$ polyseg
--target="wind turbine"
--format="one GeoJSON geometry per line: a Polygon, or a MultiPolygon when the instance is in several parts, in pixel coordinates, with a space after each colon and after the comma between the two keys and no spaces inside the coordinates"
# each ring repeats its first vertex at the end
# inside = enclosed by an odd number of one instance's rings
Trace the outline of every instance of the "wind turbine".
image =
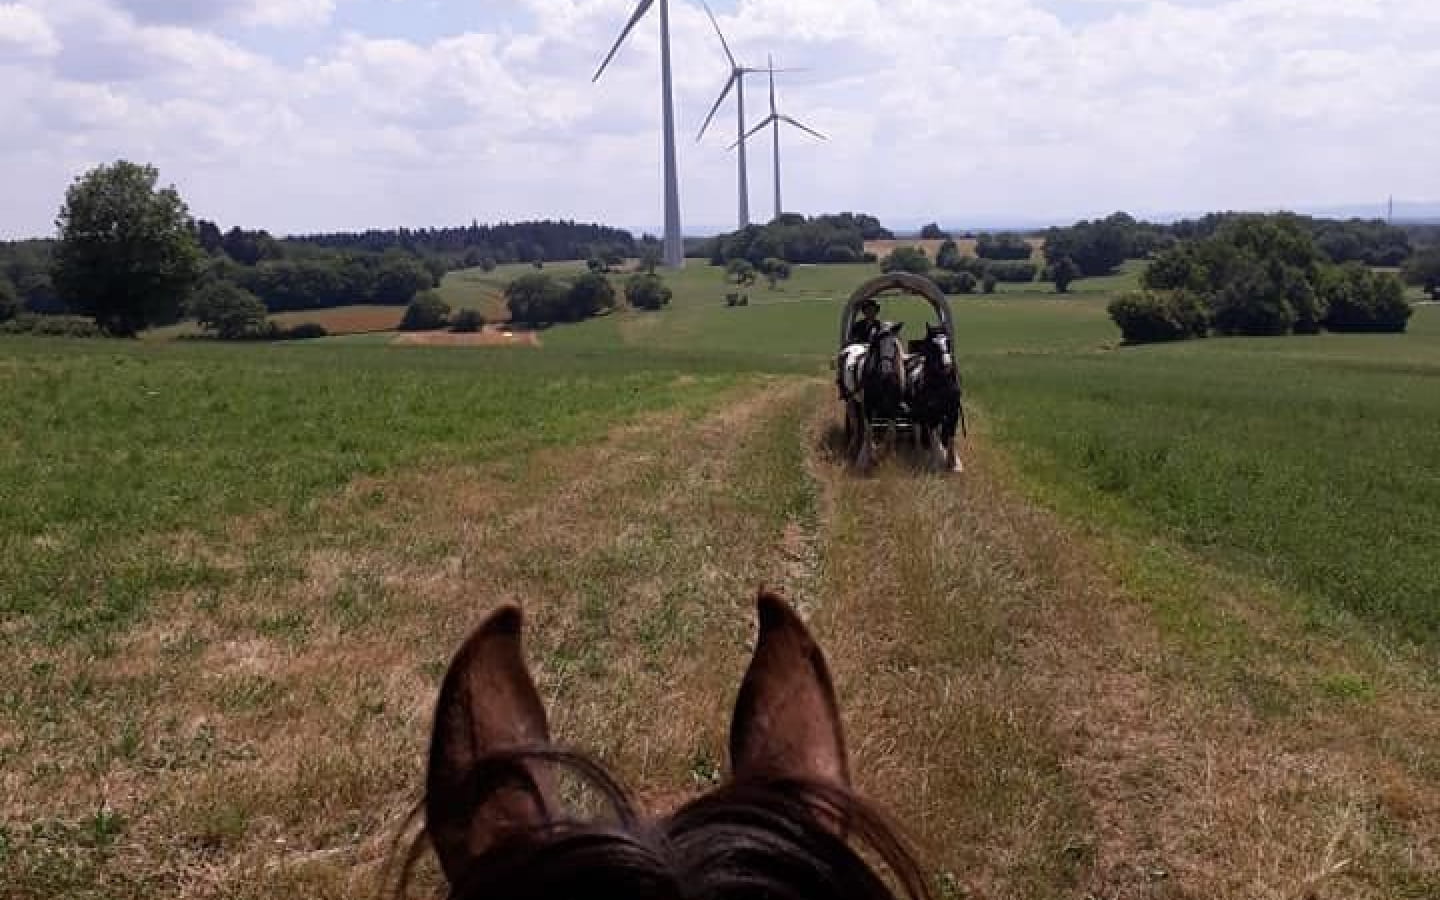
{"type": "Polygon", "coordinates": [[[732,148],[743,145],[750,138],[768,126],[773,126],[774,180],[775,204],[775,218],[779,218],[783,210],[781,192],[780,130],[781,123],[791,125],[822,140],[828,140],[824,135],[789,116],[780,114],[777,109],[774,78],[775,70],[772,56],[768,60],[770,115],[744,135],[732,148]]]}
{"type": "Polygon", "coordinates": [[[741,230],[750,224],[747,147],[744,139],[745,131],[745,95],[744,80],[747,75],[758,74],[766,70],[741,66],[736,60],[708,4],[701,0],[731,65],[730,77],[697,135],[696,142],[701,140],[719,109],[732,90],[736,90],[738,150],[738,173],[739,195],[738,220],[741,230]]]}
{"type": "MultiPolygon", "coordinates": [[[[664,265],[669,268],[683,268],[685,258],[680,213],[674,122],[669,17],[669,0],[659,0],[660,13],[662,104],[664,159],[665,223],[663,253],[664,265]]],[[[594,77],[592,83],[599,79],[631,32],[654,4],[656,0],[640,0],[630,19],[594,77]]]]}

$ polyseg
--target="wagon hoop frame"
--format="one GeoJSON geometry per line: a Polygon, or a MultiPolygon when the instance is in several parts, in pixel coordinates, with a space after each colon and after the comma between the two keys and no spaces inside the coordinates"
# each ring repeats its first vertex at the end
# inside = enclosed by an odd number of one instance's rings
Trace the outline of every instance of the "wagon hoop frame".
{"type": "Polygon", "coordinates": [[[842,349],[847,345],[850,331],[861,303],[892,291],[900,291],[925,298],[934,310],[953,345],[955,338],[953,313],[949,302],[945,295],[933,281],[920,275],[896,272],[875,277],[864,283],[852,294],[842,312],[839,335],[839,345],[842,349]]]}

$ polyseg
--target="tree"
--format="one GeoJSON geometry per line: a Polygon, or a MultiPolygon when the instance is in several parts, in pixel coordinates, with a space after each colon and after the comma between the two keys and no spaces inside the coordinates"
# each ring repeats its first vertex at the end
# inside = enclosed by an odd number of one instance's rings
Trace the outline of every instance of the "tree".
{"type": "Polygon", "coordinates": [[[1132,291],[1117,297],[1108,306],[1108,314],[1121,330],[1124,340],[1129,343],[1141,343],[1182,340],[1205,336],[1208,332],[1209,310],[1197,295],[1184,290],[1168,291],[1132,291]]]}
{"type": "Polygon", "coordinates": [[[616,302],[616,293],[609,279],[597,272],[588,272],[573,280],[567,296],[568,319],[572,321],[580,321],[600,313],[614,309],[616,302]]]}
{"type": "Polygon", "coordinates": [[[1033,249],[1029,242],[1018,235],[1011,233],[1003,233],[996,235],[982,233],[977,240],[976,251],[978,256],[985,259],[1006,260],[1029,260],[1033,255],[1033,249]]]}
{"type": "Polygon", "coordinates": [[[1362,264],[1353,262],[1339,267],[1331,267],[1321,273],[1319,292],[1324,302],[1324,325],[1332,331],[1345,332],[1404,332],[1413,311],[1399,279],[1387,273],[1374,272],[1362,264]]]}
{"type": "Polygon", "coordinates": [[[635,274],[627,281],[625,292],[627,302],[634,308],[649,310],[659,310],[670,303],[673,293],[659,276],[652,274],[635,274]]]}
{"type": "Polygon", "coordinates": [[[544,272],[534,272],[518,276],[507,288],[505,294],[512,321],[530,324],[546,324],[568,320],[568,292],[565,286],[544,272]]]}
{"type": "Polygon", "coordinates": [[[213,256],[223,251],[224,239],[223,234],[215,223],[205,220],[196,220],[195,225],[195,231],[197,242],[205,253],[213,256]]]}
{"type": "Polygon", "coordinates": [[[784,260],[776,258],[767,258],[761,265],[760,270],[765,275],[771,290],[775,290],[780,281],[788,280],[792,273],[791,265],[784,260]]]}
{"type": "Polygon", "coordinates": [[[408,256],[392,256],[388,255],[374,274],[373,302],[382,305],[406,305],[420,292],[436,286],[435,277],[420,261],[408,256]]]}
{"type": "Polygon", "coordinates": [[[956,242],[952,240],[946,239],[937,250],[936,265],[941,268],[951,271],[959,271],[962,265],[963,257],[956,242]]]}
{"type": "Polygon", "coordinates": [[[993,294],[997,292],[998,280],[994,273],[987,271],[982,280],[982,289],[985,294],[993,294]]]}
{"type": "Polygon", "coordinates": [[[55,286],[62,299],[74,309],[92,317],[108,334],[131,337],[147,326],[174,323],[179,317],[185,301],[201,275],[202,253],[191,230],[188,208],[173,187],[156,190],[157,169],[124,161],[99,167],[79,178],[69,188],[57,220],[59,231],[52,272],[55,286]]]}
{"type": "Polygon", "coordinates": [[[454,332],[461,333],[475,333],[481,331],[486,323],[485,319],[479,311],[472,309],[462,309],[455,314],[451,321],[451,327],[454,332]]]}
{"type": "Polygon", "coordinates": [[[416,295],[407,306],[399,327],[403,331],[424,331],[442,329],[447,324],[451,308],[436,291],[426,290],[416,295]]]}
{"type": "Polygon", "coordinates": [[[0,322],[4,322],[14,318],[21,311],[21,306],[17,292],[7,277],[0,276],[0,322]]]}
{"type": "Polygon", "coordinates": [[[189,313],[204,328],[213,332],[220,340],[235,340],[260,332],[264,326],[267,318],[267,308],[259,298],[234,283],[225,281],[215,281],[204,286],[193,295],[189,303],[189,313]]]}
{"type": "Polygon", "coordinates": [[[894,249],[884,262],[882,268],[885,273],[898,272],[906,272],[919,275],[926,275],[930,269],[930,261],[923,248],[911,246],[902,246],[894,249]]]}
{"type": "Polygon", "coordinates": [[[1066,256],[1054,263],[1052,267],[1052,278],[1058,293],[1068,293],[1070,285],[1080,276],[1080,269],[1070,257],[1066,256]]]}
{"type": "Polygon", "coordinates": [[[931,223],[924,226],[921,230],[920,237],[925,240],[938,240],[945,241],[950,239],[950,235],[946,232],[936,223],[931,223]]]}
{"type": "Polygon", "coordinates": [[[656,269],[663,263],[663,254],[661,246],[656,242],[646,242],[640,247],[639,264],[639,269],[646,274],[654,276],[656,269]]]}
{"type": "Polygon", "coordinates": [[[1419,286],[1435,301],[1440,302],[1440,247],[1433,247],[1413,256],[1404,267],[1403,274],[1407,283],[1419,286]]]}
{"type": "Polygon", "coordinates": [[[757,273],[754,265],[744,258],[737,258],[730,261],[727,266],[726,273],[727,280],[743,287],[747,287],[754,284],[757,278],[757,273]]]}

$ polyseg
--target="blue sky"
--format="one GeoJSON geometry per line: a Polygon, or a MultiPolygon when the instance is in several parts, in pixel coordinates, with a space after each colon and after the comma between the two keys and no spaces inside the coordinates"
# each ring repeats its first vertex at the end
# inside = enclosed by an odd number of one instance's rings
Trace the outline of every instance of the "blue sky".
{"type": "MultiPolygon", "coordinates": [[[[808,68],[780,81],[780,106],[831,139],[784,133],[784,177],[788,211],[865,210],[894,222],[1067,219],[1124,208],[1136,212],[1380,204],[1392,193],[1402,200],[1439,200],[1440,3],[1428,0],[721,0],[713,5],[742,59],[808,68]]],[[[660,220],[657,18],[652,12],[598,86],[589,77],[634,6],[628,0],[0,0],[0,236],[48,234],[67,183],[86,168],[121,157],[154,163],[201,217],[284,232],[563,216],[643,228],[660,220]]],[[[725,79],[724,59],[697,1],[672,0],[684,220],[694,229],[731,225],[735,216],[734,109],[728,106],[702,144],[693,137],[725,79]]],[[[760,218],[772,213],[769,145],[757,144],[751,160],[752,206],[760,218]]],[[[750,120],[762,114],[762,85],[753,83],[750,120]]]]}

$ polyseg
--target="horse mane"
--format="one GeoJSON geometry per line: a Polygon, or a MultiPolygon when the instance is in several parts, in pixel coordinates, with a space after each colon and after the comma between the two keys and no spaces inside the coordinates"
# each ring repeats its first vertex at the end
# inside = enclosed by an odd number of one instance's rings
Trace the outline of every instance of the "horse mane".
{"type": "MultiPolygon", "coordinates": [[[[502,833],[473,856],[449,892],[450,900],[749,900],[931,900],[927,877],[907,844],[879,810],[839,783],[795,778],[745,778],[731,780],[660,819],[646,819],[625,787],[599,764],[582,755],[546,746],[487,754],[480,762],[470,785],[477,805],[539,764],[553,767],[591,790],[600,799],[605,816],[592,818],[553,816],[539,825],[517,826],[502,833]],[[881,863],[889,879],[877,874],[866,859],[881,863]]],[[[408,897],[415,865],[428,844],[424,831],[411,840],[391,900],[408,897]]]]}

